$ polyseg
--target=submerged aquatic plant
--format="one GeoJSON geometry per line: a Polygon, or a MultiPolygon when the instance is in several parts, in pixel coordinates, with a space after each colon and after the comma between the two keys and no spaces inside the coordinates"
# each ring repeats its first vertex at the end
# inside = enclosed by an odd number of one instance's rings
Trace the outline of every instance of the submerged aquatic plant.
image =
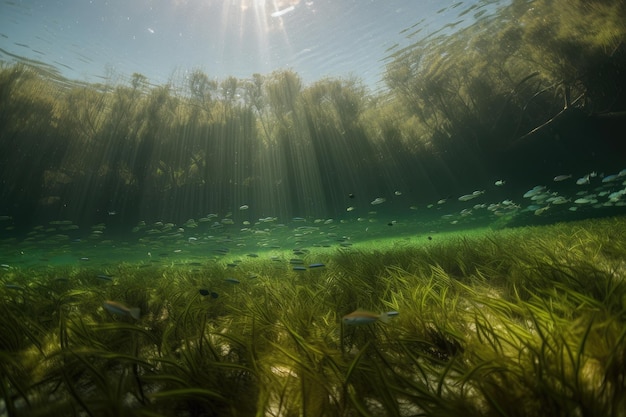
{"type": "Polygon", "coordinates": [[[626,307],[624,219],[607,219],[543,227],[489,232],[482,236],[450,238],[435,245],[406,245],[372,251],[365,247],[324,252],[326,268],[309,270],[305,276],[259,256],[234,273],[213,260],[198,270],[167,265],[138,268],[132,264],[117,265],[114,282],[94,279],[94,272],[79,268],[63,270],[64,280],[52,269],[32,275],[28,270],[13,269],[3,274],[0,310],[0,387],[7,416],[44,415],[52,410],[59,415],[190,415],[454,416],[593,415],[624,417],[626,380],[626,307]],[[376,312],[399,311],[389,322],[346,327],[340,318],[358,308],[376,312]],[[141,319],[109,314],[101,305],[108,298],[141,308],[141,319]],[[197,288],[210,288],[218,297],[203,296],[197,288]],[[255,278],[245,278],[251,269],[259,272],[255,278]],[[237,275],[239,285],[224,280],[237,275]]]}

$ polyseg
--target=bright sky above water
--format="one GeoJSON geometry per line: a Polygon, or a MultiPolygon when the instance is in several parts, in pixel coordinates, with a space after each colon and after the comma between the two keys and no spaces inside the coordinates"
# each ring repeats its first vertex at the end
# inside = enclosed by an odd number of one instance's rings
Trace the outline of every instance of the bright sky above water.
{"type": "Polygon", "coordinates": [[[388,48],[409,43],[404,30],[420,22],[421,36],[431,33],[447,23],[470,18],[470,14],[459,19],[459,14],[474,2],[427,0],[140,0],[23,0],[4,0],[0,5],[0,60],[10,60],[17,56],[42,62],[54,66],[64,75],[77,80],[94,81],[111,73],[127,77],[136,72],[145,75],[154,83],[162,83],[189,70],[200,69],[212,77],[223,79],[229,76],[248,78],[254,73],[265,74],[278,69],[294,69],[308,83],[326,76],[337,77],[355,75],[374,88],[381,77],[388,48]]]}

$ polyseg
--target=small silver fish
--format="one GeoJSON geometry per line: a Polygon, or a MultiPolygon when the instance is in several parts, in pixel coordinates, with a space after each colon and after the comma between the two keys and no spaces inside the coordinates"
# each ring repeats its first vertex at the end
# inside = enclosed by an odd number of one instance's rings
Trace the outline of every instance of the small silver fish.
{"type": "Polygon", "coordinates": [[[344,324],[349,325],[354,325],[369,324],[375,322],[379,320],[385,323],[388,322],[391,317],[398,315],[398,312],[394,311],[379,314],[362,310],[357,310],[344,316],[342,320],[344,324]]]}
{"type": "Polygon", "coordinates": [[[113,281],[113,278],[111,276],[103,274],[100,274],[95,277],[97,278],[104,281],[113,281]]]}
{"type": "Polygon", "coordinates": [[[464,195],[458,198],[459,201],[468,201],[477,197],[481,195],[481,193],[477,193],[475,192],[471,194],[464,195]]]}
{"type": "Polygon", "coordinates": [[[558,196],[554,198],[551,203],[557,205],[564,204],[570,202],[570,201],[571,200],[561,196],[558,196]]]}
{"type": "Polygon", "coordinates": [[[140,318],[140,308],[136,307],[134,308],[130,308],[118,302],[108,300],[104,302],[103,307],[108,311],[113,314],[125,316],[129,316],[137,320],[140,318]]]}
{"type": "Polygon", "coordinates": [[[619,178],[619,175],[617,174],[614,174],[605,176],[604,177],[602,180],[602,184],[603,183],[611,182],[619,178]]]}
{"type": "Polygon", "coordinates": [[[553,181],[558,182],[566,180],[572,177],[572,175],[570,174],[566,175],[559,175],[554,177],[553,180],[553,181]]]}
{"type": "Polygon", "coordinates": [[[590,183],[590,176],[589,174],[576,180],[576,184],[579,185],[591,184],[590,183]]]}
{"type": "Polygon", "coordinates": [[[4,286],[6,287],[4,288],[15,290],[25,290],[25,288],[19,285],[15,284],[6,283],[4,286]]]}

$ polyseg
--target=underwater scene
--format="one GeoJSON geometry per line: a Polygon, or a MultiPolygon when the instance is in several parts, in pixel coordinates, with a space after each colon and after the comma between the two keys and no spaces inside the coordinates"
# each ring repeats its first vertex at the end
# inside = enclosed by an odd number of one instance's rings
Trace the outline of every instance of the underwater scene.
{"type": "Polygon", "coordinates": [[[3,0],[0,6],[0,417],[27,416],[505,416],[626,416],[626,3],[619,0],[408,1],[196,0],[105,2],[3,0]]]}

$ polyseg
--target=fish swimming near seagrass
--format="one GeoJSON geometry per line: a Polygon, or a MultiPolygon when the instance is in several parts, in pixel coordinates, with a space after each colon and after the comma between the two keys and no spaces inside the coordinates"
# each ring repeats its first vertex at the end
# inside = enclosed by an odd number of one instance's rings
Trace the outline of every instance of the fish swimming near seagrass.
{"type": "Polygon", "coordinates": [[[108,311],[113,314],[124,316],[129,316],[137,320],[140,318],[140,308],[136,307],[130,308],[121,303],[114,301],[108,300],[104,302],[103,307],[108,311]]]}
{"type": "Polygon", "coordinates": [[[354,325],[369,324],[375,322],[379,320],[383,322],[388,322],[390,318],[397,316],[399,313],[396,311],[391,311],[380,314],[362,310],[357,310],[344,316],[342,320],[344,324],[349,325],[354,325]]]}

